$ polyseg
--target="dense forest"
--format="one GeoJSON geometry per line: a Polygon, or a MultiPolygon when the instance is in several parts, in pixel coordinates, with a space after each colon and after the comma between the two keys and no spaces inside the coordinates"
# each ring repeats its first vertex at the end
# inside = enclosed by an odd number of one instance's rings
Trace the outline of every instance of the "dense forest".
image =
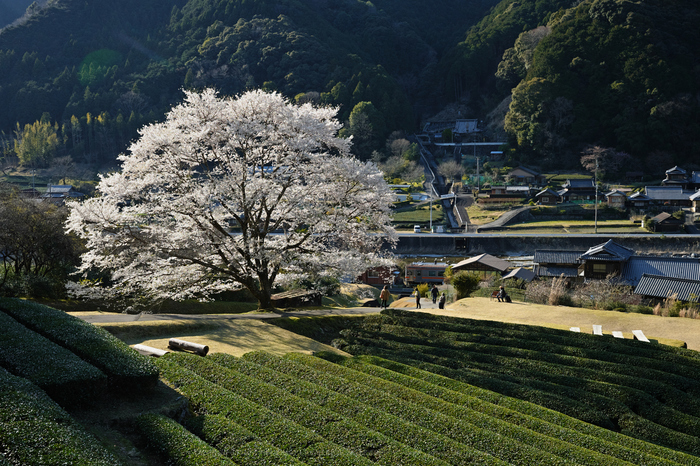
{"type": "Polygon", "coordinates": [[[441,0],[435,3],[416,0],[124,0],[116,3],[93,0],[51,0],[44,5],[34,4],[21,21],[0,31],[0,140],[4,155],[18,156],[24,165],[44,166],[63,156],[98,166],[110,166],[144,124],[162,119],[165,112],[182,98],[182,89],[214,87],[227,96],[252,88],[275,90],[298,102],[310,101],[340,107],[339,118],[347,123],[345,132],[354,136],[356,154],[364,159],[384,148],[387,137],[396,130],[416,131],[422,122],[453,102],[466,109],[462,117],[489,120],[507,132],[512,162],[575,166],[584,147],[593,144],[624,151],[653,168],[682,162],[688,169],[700,163],[700,64],[699,6],[692,0],[520,0],[441,0]]]}

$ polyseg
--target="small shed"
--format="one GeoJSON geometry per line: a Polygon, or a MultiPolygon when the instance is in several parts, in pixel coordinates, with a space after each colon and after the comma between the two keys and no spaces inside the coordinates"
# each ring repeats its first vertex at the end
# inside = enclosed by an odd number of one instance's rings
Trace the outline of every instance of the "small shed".
{"type": "Polygon", "coordinates": [[[649,220],[649,224],[654,232],[670,232],[679,231],[684,222],[680,219],[674,217],[670,214],[666,212],[662,212],[649,220]]]}
{"type": "Polygon", "coordinates": [[[487,254],[481,254],[481,255],[464,260],[451,266],[452,272],[465,271],[473,271],[485,273],[488,272],[504,273],[510,267],[510,263],[494,256],[487,254]]]}
{"type": "Polygon", "coordinates": [[[555,191],[550,188],[546,188],[538,193],[535,196],[539,204],[544,205],[555,205],[561,201],[561,196],[555,191]]]}
{"type": "Polygon", "coordinates": [[[514,279],[518,279],[523,280],[528,283],[537,278],[537,274],[530,270],[522,267],[518,267],[507,274],[507,275],[503,276],[501,280],[514,279]]]}
{"type": "Polygon", "coordinates": [[[664,299],[673,296],[678,300],[690,302],[700,302],[700,281],[690,279],[669,277],[647,274],[643,274],[639,282],[635,288],[634,293],[642,296],[660,299],[664,299]]]}
{"type": "Polygon", "coordinates": [[[700,190],[698,191],[697,191],[692,195],[689,198],[692,203],[692,211],[698,213],[696,212],[700,212],[700,190]]]}
{"type": "Polygon", "coordinates": [[[621,191],[616,189],[605,194],[607,204],[611,207],[624,209],[626,206],[627,196],[621,191]]]}

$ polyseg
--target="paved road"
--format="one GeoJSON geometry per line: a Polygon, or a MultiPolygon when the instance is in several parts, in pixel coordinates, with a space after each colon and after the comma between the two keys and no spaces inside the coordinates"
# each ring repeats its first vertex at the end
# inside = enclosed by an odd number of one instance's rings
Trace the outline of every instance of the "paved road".
{"type": "Polygon", "coordinates": [[[227,319],[231,320],[244,319],[255,319],[259,320],[283,317],[297,317],[327,315],[359,315],[379,313],[380,309],[376,307],[356,307],[354,308],[330,309],[297,310],[290,312],[251,313],[241,314],[151,314],[147,313],[135,314],[106,313],[76,314],[76,316],[90,323],[113,323],[143,321],[191,320],[220,319],[227,319]]]}

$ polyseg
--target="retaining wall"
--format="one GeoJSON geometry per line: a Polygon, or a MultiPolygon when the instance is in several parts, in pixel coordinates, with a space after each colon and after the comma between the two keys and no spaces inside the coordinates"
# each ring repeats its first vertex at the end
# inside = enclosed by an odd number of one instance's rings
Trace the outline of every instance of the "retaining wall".
{"type": "Polygon", "coordinates": [[[693,235],[681,236],[649,236],[645,235],[629,236],[601,235],[594,236],[558,235],[533,236],[497,235],[406,235],[400,236],[395,253],[399,255],[433,255],[470,256],[485,253],[496,255],[532,255],[536,249],[584,250],[612,239],[617,243],[633,250],[638,254],[669,254],[684,255],[700,252],[700,236],[693,235]]]}

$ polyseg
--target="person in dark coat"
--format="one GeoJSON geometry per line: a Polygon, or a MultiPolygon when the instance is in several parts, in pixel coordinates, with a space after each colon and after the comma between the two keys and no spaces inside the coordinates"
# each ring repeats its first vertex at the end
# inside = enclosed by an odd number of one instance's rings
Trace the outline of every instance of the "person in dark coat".
{"type": "Polygon", "coordinates": [[[433,304],[435,304],[437,300],[439,293],[439,289],[438,291],[437,285],[434,284],[431,290],[431,295],[433,304]]]}
{"type": "Polygon", "coordinates": [[[438,305],[439,307],[439,309],[444,309],[446,298],[445,293],[443,292],[439,299],[438,305]]]}

